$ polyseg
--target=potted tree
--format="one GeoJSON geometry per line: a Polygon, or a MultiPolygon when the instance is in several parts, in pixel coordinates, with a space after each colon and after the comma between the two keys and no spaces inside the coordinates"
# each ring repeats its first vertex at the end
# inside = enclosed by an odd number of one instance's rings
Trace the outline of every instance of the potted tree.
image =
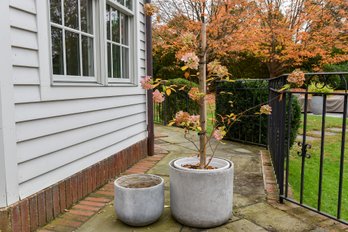
{"type": "Polygon", "coordinates": [[[328,85],[323,84],[325,83],[315,82],[311,82],[311,83],[308,88],[308,90],[311,94],[312,92],[311,105],[311,112],[316,115],[321,115],[323,111],[323,95],[333,92],[333,88],[332,88],[328,85]]]}
{"type": "MultiPolygon", "coordinates": [[[[206,228],[218,226],[225,223],[232,216],[234,164],[229,160],[215,157],[216,148],[231,127],[246,111],[237,115],[231,113],[228,115],[220,116],[223,124],[215,124],[215,128],[208,134],[207,129],[207,87],[216,80],[222,80],[231,81],[227,68],[223,66],[216,60],[207,64],[207,23],[206,21],[207,5],[205,0],[197,2],[197,10],[201,13],[198,22],[200,25],[200,32],[198,36],[190,32],[186,32],[181,35],[183,44],[175,56],[183,63],[182,69],[186,78],[198,78],[199,88],[187,86],[189,90],[188,94],[191,99],[197,101],[199,105],[199,115],[191,115],[187,112],[179,111],[169,125],[176,125],[184,128],[184,137],[195,145],[197,149],[197,156],[177,159],[170,162],[170,190],[171,212],[173,217],[182,224],[193,227],[206,228]],[[196,133],[199,142],[196,145],[192,133],[196,133]],[[211,148],[211,154],[208,158],[206,151],[211,148]]],[[[158,103],[163,102],[165,95],[170,95],[172,91],[177,91],[173,85],[165,87],[160,91],[156,88],[165,81],[159,79],[153,80],[148,76],[141,79],[141,84],[144,89],[157,89],[153,93],[153,100],[158,103]]],[[[261,113],[270,114],[272,109],[267,105],[261,106],[261,113]]]]}

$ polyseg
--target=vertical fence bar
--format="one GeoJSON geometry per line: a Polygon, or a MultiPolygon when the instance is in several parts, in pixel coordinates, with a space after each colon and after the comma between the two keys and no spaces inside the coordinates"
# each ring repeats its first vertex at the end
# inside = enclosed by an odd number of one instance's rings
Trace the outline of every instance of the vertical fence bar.
{"type": "Polygon", "coordinates": [[[292,94],[290,93],[289,92],[288,110],[288,114],[287,137],[287,150],[286,159],[285,182],[285,196],[287,199],[288,195],[289,176],[289,169],[290,163],[289,159],[290,159],[291,135],[291,127],[292,109],[292,94]]]}
{"type": "Polygon", "coordinates": [[[327,96],[325,93],[323,96],[323,107],[322,116],[321,135],[321,142],[320,157],[319,176],[318,194],[318,198],[317,209],[319,211],[321,210],[322,192],[322,186],[323,172],[323,168],[325,144],[325,129],[326,125],[325,124],[326,114],[327,96]]]}
{"type": "MultiPolygon", "coordinates": [[[[284,171],[285,151],[285,132],[286,128],[285,123],[286,113],[286,109],[287,93],[283,94],[283,98],[281,104],[280,103],[280,108],[279,133],[279,141],[278,166],[278,171],[279,179],[278,177],[279,192],[280,196],[284,196],[284,171]]],[[[283,203],[283,198],[280,198],[280,202],[283,203]]]]}
{"type": "Polygon", "coordinates": [[[341,149],[340,168],[339,190],[338,197],[337,217],[339,220],[341,217],[341,210],[342,198],[343,184],[344,168],[345,142],[346,134],[347,108],[347,100],[348,98],[347,93],[344,97],[344,108],[342,124],[342,132],[341,149]]]}
{"type": "Polygon", "coordinates": [[[166,116],[167,118],[166,109],[168,107],[166,107],[168,100],[169,99],[165,99],[163,103],[162,104],[162,111],[163,125],[166,125],[166,116]]]}
{"type": "Polygon", "coordinates": [[[301,170],[301,174],[300,191],[300,204],[303,204],[303,200],[304,182],[304,174],[305,168],[306,150],[306,138],[307,124],[307,120],[308,102],[308,94],[306,91],[305,95],[304,110],[303,133],[302,144],[301,154],[302,156],[301,170]]]}
{"type": "MultiPolygon", "coordinates": [[[[259,130],[258,136],[259,134],[258,139],[258,143],[261,144],[262,144],[262,124],[261,126],[262,122],[262,117],[260,113],[259,118],[259,123],[258,132],[259,130]]],[[[261,90],[259,96],[260,100],[259,104],[262,104],[263,102],[263,100],[262,96],[263,90],[261,93],[261,90]]]]}

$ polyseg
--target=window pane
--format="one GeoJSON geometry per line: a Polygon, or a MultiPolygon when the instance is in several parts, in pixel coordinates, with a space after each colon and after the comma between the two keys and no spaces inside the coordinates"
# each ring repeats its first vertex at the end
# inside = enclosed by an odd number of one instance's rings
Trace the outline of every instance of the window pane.
{"type": "Polygon", "coordinates": [[[111,44],[109,43],[107,43],[107,59],[108,65],[107,63],[108,67],[108,77],[110,77],[111,79],[112,75],[112,71],[111,67],[112,69],[111,56],[111,44]]]}
{"type": "Polygon", "coordinates": [[[51,22],[59,24],[62,24],[62,13],[61,4],[61,0],[51,0],[50,3],[50,12],[51,22]]]}
{"type": "Polygon", "coordinates": [[[120,50],[120,46],[114,45],[113,46],[113,64],[113,77],[116,78],[121,78],[121,62],[120,58],[121,58],[120,50]]]}
{"type": "Polygon", "coordinates": [[[53,74],[64,75],[64,71],[63,52],[63,47],[62,30],[51,26],[52,49],[52,58],[53,70],[53,74]]]}
{"type": "Polygon", "coordinates": [[[124,78],[128,79],[129,77],[129,49],[127,48],[122,48],[122,78],[124,78]]]}
{"type": "Polygon", "coordinates": [[[125,4],[128,9],[132,10],[132,0],[125,0],[125,4]]]}
{"type": "Polygon", "coordinates": [[[93,8],[92,1],[90,0],[80,0],[81,24],[81,30],[88,33],[93,34],[93,8]]]}
{"type": "Polygon", "coordinates": [[[117,0],[117,2],[118,2],[123,5],[124,5],[124,0],[117,0]]]}
{"type": "Polygon", "coordinates": [[[94,53],[93,38],[82,36],[82,58],[83,64],[82,62],[83,68],[83,76],[94,76],[94,53]]]}
{"type": "Polygon", "coordinates": [[[106,10],[106,24],[107,34],[107,38],[109,41],[111,37],[110,33],[111,35],[110,28],[110,7],[111,6],[107,5],[106,10]]]}
{"type": "Polygon", "coordinates": [[[120,23],[119,12],[112,8],[111,15],[112,33],[112,40],[119,43],[120,41],[120,23]]]}
{"type": "Polygon", "coordinates": [[[75,29],[79,29],[78,16],[78,0],[65,0],[64,3],[64,14],[65,26],[75,29]]]}
{"type": "Polygon", "coordinates": [[[79,39],[79,35],[75,33],[67,31],[65,33],[66,59],[67,71],[67,75],[75,75],[79,76],[81,72],[80,71],[80,58],[79,39]]]}
{"type": "Polygon", "coordinates": [[[122,44],[126,45],[130,44],[128,42],[128,16],[127,16],[123,14],[121,14],[121,32],[122,44]]]}

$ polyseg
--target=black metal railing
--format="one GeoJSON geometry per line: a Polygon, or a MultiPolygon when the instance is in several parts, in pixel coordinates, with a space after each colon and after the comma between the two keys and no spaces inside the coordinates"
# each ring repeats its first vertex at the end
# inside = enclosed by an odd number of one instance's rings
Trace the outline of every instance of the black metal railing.
{"type": "Polygon", "coordinates": [[[283,92],[279,91],[286,83],[288,75],[284,75],[269,80],[269,103],[273,108],[272,114],[269,118],[268,137],[268,147],[271,155],[280,195],[280,202],[286,200],[341,222],[348,224],[348,185],[344,185],[348,180],[348,169],[345,164],[345,156],[347,152],[346,141],[347,106],[348,102],[347,83],[348,73],[306,73],[304,89],[294,89],[283,92]],[[302,124],[295,144],[290,143],[291,126],[289,122],[293,113],[290,106],[293,98],[300,98],[302,102],[302,124]],[[307,87],[312,83],[319,83],[320,88],[330,85],[331,87],[344,86],[342,91],[322,93],[310,92],[307,87]],[[322,110],[318,116],[310,115],[310,108],[314,106],[313,94],[322,96],[321,106],[322,110]],[[334,99],[333,95],[341,106],[332,116],[327,112],[330,101],[334,99]]]}
{"type": "Polygon", "coordinates": [[[176,112],[180,111],[181,110],[188,112],[191,114],[198,114],[198,103],[195,102],[189,99],[189,97],[186,92],[180,92],[180,96],[174,93],[169,96],[166,96],[164,102],[160,103],[154,103],[154,123],[158,124],[167,125],[175,116],[176,112]]]}
{"type": "MultiPolygon", "coordinates": [[[[268,123],[267,116],[254,113],[259,112],[259,107],[252,108],[267,103],[269,94],[268,79],[247,79],[243,80],[237,80],[233,82],[220,81],[216,85],[216,115],[228,115],[231,113],[238,114],[247,110],[253,108],[245,114],[238,120],[228,132],[225,139],[248,144],[262,146],[267,146],[267,125],[268,123]]],[[[216,120],[220,120],[218,116],[216,120]]]]}

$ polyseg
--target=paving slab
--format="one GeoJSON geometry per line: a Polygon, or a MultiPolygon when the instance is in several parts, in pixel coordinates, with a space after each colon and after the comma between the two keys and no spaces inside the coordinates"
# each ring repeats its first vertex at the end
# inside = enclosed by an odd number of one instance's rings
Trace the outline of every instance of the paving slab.
{"type": "Polygon", "coordinates": [[[174,139],[167,139],[167,137],[161,137],[156,139],[156,146],[158,150],[168,154],[152,168],[147,173],[159,175],[165,180],[165,206],[164,213],[158,221],[151,225],[139,228],[126,225],[117,219],[112,203],[107,205],[100,213],[94,216],[86,223],[80,227],[77,231],[82,232],[92,232],[96,231],[107,232],[111,231],[124,232],[132,231],[139,232],[147,231],[156,232],[201,232],[205,231],[212,232],[248,231],[252,232],[265,231],[295,232],[299,231],[340,231],[339,227],[334,224],[328,224],[317,218],[315,219],[312,213],[302,208],[294,207],[289,207],[286,205],[276,208],[267,203],[260,156],[260,151],[264,151],[264,148],[253,146],[249,146],[231,142],[227,142],[221,145],[217,150],[217,156],[231,159],[235,165],[233,216],[227,223],[219,227],[208,229],[201,229],[191,228],[181,225],[172,218],[170,213],[169,170],[168,163],[173,159],[180,157],[190,156],[194,155],[193,146],[181,139],[182,135],[182,129],[170,127],[156,126],[156,132],[163,136],[170,135],[174,139]]]}
{"type": "Polygon", "coordinates": [[[237,214],[241,217],[245,218],[271,231],[288,232],[297,232],[308,231],[314,229],[312,225],[306,223],[301,220],[286,213],[280,210],[274,208],[266,203],[258,203],[238,210],[237,214]]]}
{"type": "Polygon", "coordinates": [[[105,207],[103,211],[102,211],[78,229],[77,231],[86,232],[98,232],[96,231],[105,232],[111,231],[116,232],[145,232],[154,231],[159,232],[163,231],[168,232],[180,232],[182,226],[173,219],[170,214],[170,210],[167,208],[164,209],[164,213],[158,221],[148,226],[142,227],[135,227],[129,226],[125,224],[118,220],[116,215],[114,211],[114,207],[113,204],[109,204],[109,205],[105,207]]]}

